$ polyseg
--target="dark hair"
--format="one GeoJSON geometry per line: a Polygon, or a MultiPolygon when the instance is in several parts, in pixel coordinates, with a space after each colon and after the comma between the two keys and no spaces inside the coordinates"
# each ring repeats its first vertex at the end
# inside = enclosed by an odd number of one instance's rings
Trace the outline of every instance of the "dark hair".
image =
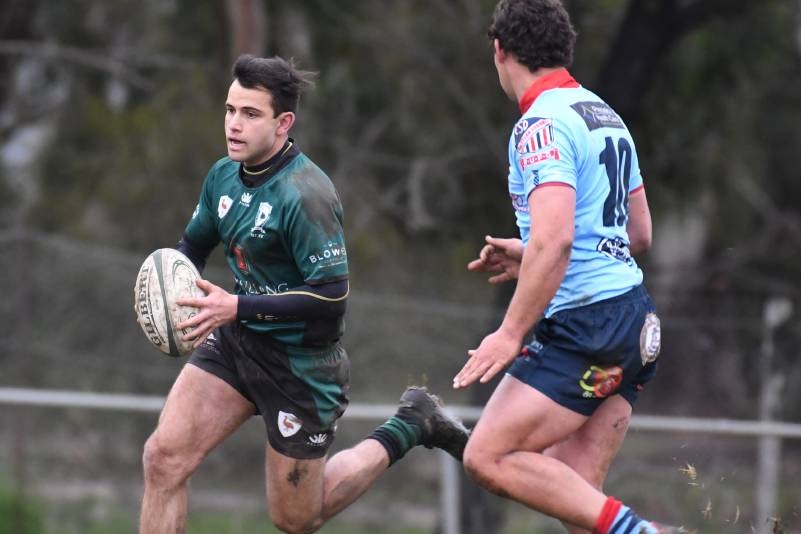
{"type": "Polygon", "coordinates": [[[275,115],[288,111],[296,112],[301,92],[307,88],[313,86],[316,73],[296,69],[292,60],[286,60],[277,56],[269,58],[256,57],[248,54],[239,56],[233,65],[232,74],[241,86],[249,89],[260,88],[267,90],[272,96],[272,105],[275,115]]]}
{"type": "Polygon", "coordinates": [[[500,0],[496,6],[488,32],[490,40],[498,39],[501,49],[514,55],[518,61],[532,71],[542,67],[568,67],[572,65],[576,33],[572,26],[567,12],[559,0],[500,0]]]}

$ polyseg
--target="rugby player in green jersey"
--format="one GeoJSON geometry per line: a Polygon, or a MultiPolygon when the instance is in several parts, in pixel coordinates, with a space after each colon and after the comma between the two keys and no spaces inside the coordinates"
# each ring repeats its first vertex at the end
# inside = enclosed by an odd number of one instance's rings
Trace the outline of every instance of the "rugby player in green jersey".
{"type": "Polygon", "coordinates": [[[310,533],[355,500],[390,466],[415,445],[441,448],[460,460],[469,433],[461,424],[445,415],[437,399],[423,388],[411,387],[403,393],[397,413],[354,447],[327,458],[337,422],[348,404],[349,360],[341,342],[348,289],[348,267],[339,196],[329,178],[299,148],[290,136],[301,91],[310,84],[311,74],[278,57],[266,58],[243,56],[236,61],[225,107],[225,131],[228,155],[213,165],[204,182],[198,205],[177,247],[202,271],[210,252],[220,243],[236,282],[233,294],[203,279],[197,283],[207,296],[178,302],[200,308],[197,315],[177,327],[192,327],[195,350],[173,385],[155,430],[145,445],[143,458],[145,486],[140,521],[140,534],[180,533],[186,531],[187,481],[208,453],[253,415],[262,416],[267,428],[266,459],[267,505],[273,524],[287,533],[310,533]]]}

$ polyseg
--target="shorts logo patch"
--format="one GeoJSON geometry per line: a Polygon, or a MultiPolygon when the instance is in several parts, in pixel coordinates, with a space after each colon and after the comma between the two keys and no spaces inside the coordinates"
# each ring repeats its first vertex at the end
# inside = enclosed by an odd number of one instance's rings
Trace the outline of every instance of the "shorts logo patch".
{"type": "Polygon", "coordinates": [[[279,411],[278,418],[278,430],[284,438],[290,437],[300,431],[303,421],[293,414],[281,411],[279,411]]]}
{"type": "Polygon", "coordinates": [[[321,446],[325,444],[328,438],[327,434],[319,433],[320,434],[311,435],[309,438],[309,443],[314,446],[321,446]]]}
{"type": "Polygon", "coordinates": [[[641,358],[643,366],[654,361],[658,358],[661,348],[661,325],[659,317],[654,313],[647,313],[640,335],[640,348],[641,358]]]}
{"type": "Polygon", "coordinates": [[[622,381],[623,375],[623,369],[619,366],[599,367],[593,365],[584,373],[579,383],[583,391],[582,396],[586,398],[603,398],[607,397],[616,391],[622,381]]]}

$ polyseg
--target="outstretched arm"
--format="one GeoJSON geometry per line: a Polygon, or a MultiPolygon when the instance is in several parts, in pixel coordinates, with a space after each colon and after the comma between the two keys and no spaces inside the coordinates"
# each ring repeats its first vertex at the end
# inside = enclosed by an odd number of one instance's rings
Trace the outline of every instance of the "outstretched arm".
{"type": "Polygon", "coordinates": [[[484,338],[478,348],[468,351],[469,359],[463,368],[453,379],[454,388],[464,388],[478,380],[485,383],[507,366],[519,353],[524,336],[538,320],[556,292],[564,277],[570,257],[574,232],[575,190],[567,186],[553,186],[533,190],[529,200],[531,215],[531,238],[525,249],[520,268],[518,283],[502,324],[496,331],[484,338]]]}

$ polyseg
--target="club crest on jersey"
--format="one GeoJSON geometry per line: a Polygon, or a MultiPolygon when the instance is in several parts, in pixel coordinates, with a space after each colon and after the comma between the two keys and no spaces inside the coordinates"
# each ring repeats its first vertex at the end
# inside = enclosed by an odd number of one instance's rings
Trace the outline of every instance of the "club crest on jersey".
{"type": "Polygon", "coordinates": [[[244,192],[241,197],[240,199],[240,203],[246,207],[249,207],[253,197],[252,193],[246,192],[244,192]]]}
{"type": "Polygon", "coordinates": [[[265,233],[263,226],[268,220],[272,211],[273,207],[269,202],[260,202],[254,226],[251,230],[251,237],[263,237],[265,233]]]}
{"type": "Polygon", "coordinates": [[[293,414],[281,411],[279,411],[277,422],[279,431],[283,437],[290,437],[300,431],[303,421],[293,414]]]}
{"type": "Polygon", "coordinates": [[[225,217],[232,205],[232,200],[229,196],[225,195],[220,197],[218,205],[218,217],[221,219],[225,217]]]}
{"type": "Polygon", "coordinates": [[[516,152],[523,154],[537,153],[554,143],[554,131],[552,119],[540,118],[524,118],[515,125],[515,136],[516,152]]]}

